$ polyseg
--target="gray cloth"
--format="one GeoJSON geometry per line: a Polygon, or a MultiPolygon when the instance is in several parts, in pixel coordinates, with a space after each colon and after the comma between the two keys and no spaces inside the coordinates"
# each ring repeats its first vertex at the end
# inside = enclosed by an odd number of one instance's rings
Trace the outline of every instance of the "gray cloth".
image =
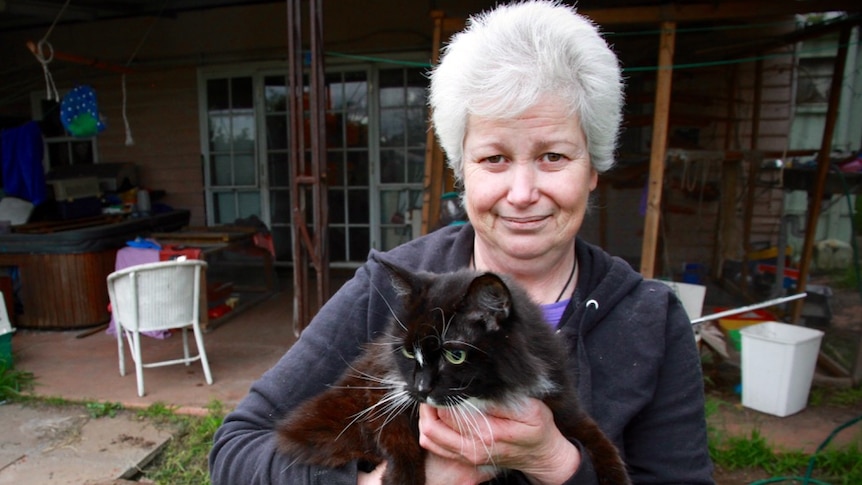
{"type": "MultiPolygon", "coordinates": [[[[663,283],[646,281],[625,262],[579,239],[575,247],[580,267],[576,291],[560,325],[560,334],[571,346],[573,370],[584,406],[621,450],[635,484],[712,484],[712,465],[708,454],[701,366],[689,320],[680,302],[663,283]]],[[[276,365],[254,383],[247,397],[229,414],[216,434],[209,461],[213,485],[265,484],[356,484],[357,465],[335,470],[297,464],[277,453],[273,429],[276,421],[301,402],[319,393],[336,380],[365,343],[383,331],[391,314],[385,301],[397,301],[387,273],[373,258],[382,258],[406,268],[444,273],[469,266],[475,232],[469,224],[444,228],[385,253],[373,252],[367,263],[327,302],[297,342],[276,365]]],[[[582,454],[584,462],[569,484],[591,484],[598,483],[587,454],[582,454]]],[[[522,475],[513,472],[497,483],[527,483],[522,475]]]]}

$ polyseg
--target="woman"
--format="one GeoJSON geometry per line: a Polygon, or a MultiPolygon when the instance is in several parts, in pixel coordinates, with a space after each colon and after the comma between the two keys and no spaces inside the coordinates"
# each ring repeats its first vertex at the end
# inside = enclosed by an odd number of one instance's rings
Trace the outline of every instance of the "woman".
{"type": "MultiPolygon", "coordinates": [[[[544,309],[548,323],[558,328],[578,362],[577,386],[583,405],[620,449],[635,483],[713,483],[707,447],[701,369],[689,321],[680,302],[661,284],[645,281],[626,263],[577,238],[599,173],[611,167],[621,115],[622,83],[617,59],[590,22],[556,2],[537,1],[506,6],[472,19],[466,31],[454,37],[432,75],[430,97],[435,129],[458,180],[462,182],[469,225],[445,228],[386,253],[386,259],[409,269],[442,272],[468,267],[511,274],[544,309]]],[[[275,451],[273,424],[290,409],[335,381],[362,344],[380,333],[388,311],[377,289],[389,286],[386,271],[371,258],[323,308],[294,347],[252,387],[248,397],[228,416],[216,437],[211,459],[213,484],[267,483],[379,483],[384,465],[367,474],[352,466],[335,470],[295,465],[275,451]]],[[[518,472],[501,479],[508,483],[597,483],[588,454],[556,429],[549,409],[537,399],[518,411],[494,410],[487,420],[496,440],[471,446],[474,436],[462,436],[449,412],[420,405],[420,444],[429,452],[426,464],[428,483],[470,484],[492,479],[475,466],[491,462],[518,472]]]]}

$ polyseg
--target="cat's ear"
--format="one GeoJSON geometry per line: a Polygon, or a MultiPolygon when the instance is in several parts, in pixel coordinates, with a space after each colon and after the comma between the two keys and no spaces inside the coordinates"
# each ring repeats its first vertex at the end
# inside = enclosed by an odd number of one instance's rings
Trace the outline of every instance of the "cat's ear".
{"type": "Polygon", "coordinates": [[[392,284],[397,294],[402,297],[412,295],[415,287],[415,275],[407,270],[382,259],[377,259],[375,260],[388,271],[392,284]]]}
{"type": "Polygon", "coordinates": [[[486,330],[495,331],[501,328],[500,322],[509,317],[512,304],[512,296],[506,284],[498,275],[491,273],[485,273],[476,277],[471,283],[466,296],[468,300],[470,311],[469,318],[484,321],[486,330]]]}

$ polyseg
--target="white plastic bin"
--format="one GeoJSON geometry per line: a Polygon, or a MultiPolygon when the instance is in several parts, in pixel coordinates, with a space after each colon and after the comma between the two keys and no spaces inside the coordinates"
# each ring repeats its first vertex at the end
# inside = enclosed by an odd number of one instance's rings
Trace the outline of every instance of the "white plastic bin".
{"type": "Polygon", "coordinates": [[[777,322],[766,322],[741,328],[742,406],[766,413],[782,417],[797,413],[806,407],[823,333],[819,330],[777,322]]]}
{"type": "Polygon", "coordinates": [[[701,317],[705,296],[706,286],[702,285],[671,281],[661,281],[671,287],[681,302],[689,318],[693,320],[701,317]]]}

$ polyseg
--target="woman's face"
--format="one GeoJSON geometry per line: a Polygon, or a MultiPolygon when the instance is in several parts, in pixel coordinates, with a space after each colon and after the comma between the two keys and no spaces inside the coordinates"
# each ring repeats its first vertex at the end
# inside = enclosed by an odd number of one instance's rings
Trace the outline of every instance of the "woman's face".
{"type": "Polygon", "coordinates": [[[552,100],[544,100],[514,119],[495,119],[472,116],[468,119],[464,142],[464,168],[465,206],[483,249],[502,256],[518,259],[532,259],[555,251],[570,250],[572,241],[580,229],[586,210],[590,192],[597,186],[597,172],[592,168],[585,138],[577,118],[566,114],[566,110],[552,100]]]}

